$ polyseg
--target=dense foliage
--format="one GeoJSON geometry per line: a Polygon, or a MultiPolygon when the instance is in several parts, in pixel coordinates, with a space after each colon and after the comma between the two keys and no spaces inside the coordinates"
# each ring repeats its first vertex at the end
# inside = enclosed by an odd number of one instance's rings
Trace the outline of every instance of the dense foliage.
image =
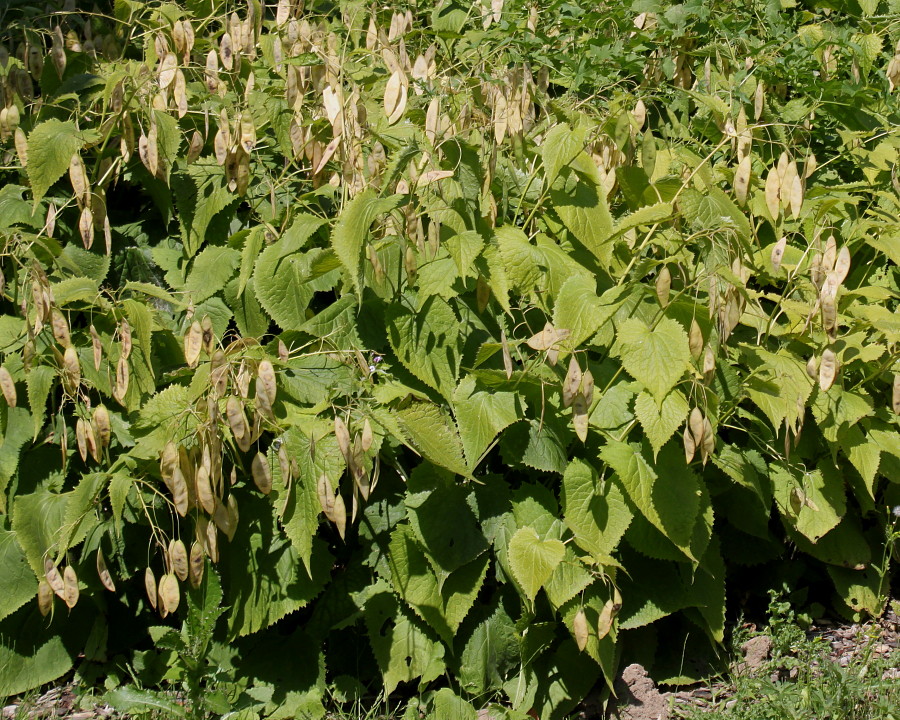
{"type": "Polygon", "coordinates": [[[692,676],[690,663],[722,642],[727,607],[784,586],[812,613],[878,614],[888,593],[900,482],[900,271],[900,112],[900,4],[895,0],[724,0],[512,3],[444,1],[382,8],[356,0],[117,2],[105,12],[68,2],[51,14],[14,1],[0,11],[0,225],[2,276],[0,307],[0,694],[18,694],[70,671],[103,680],[114,705],[177,716],[322,717],[325,705],[381,692],[419,699],[437,718],[474,718],[475,709],[497,701],[508,718],[563,718],[596,682],[610,685],[621,662],[639,658],[664,682],[692,676]],[[178,688],[179,702],[151,688],[178,688]]]}

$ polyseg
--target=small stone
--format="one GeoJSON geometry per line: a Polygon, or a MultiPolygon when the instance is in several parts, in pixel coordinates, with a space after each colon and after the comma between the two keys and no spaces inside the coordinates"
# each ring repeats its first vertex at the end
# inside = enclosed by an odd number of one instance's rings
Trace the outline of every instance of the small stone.
{"type": "Polygon", "coordinates": [[[745,642],[740,648],[744,654],[744,661],[746,665],[751,671],[759,669],[766,661],[769,657],[772,647],[772,639],[766,635],[758,635],[745,642]]]}

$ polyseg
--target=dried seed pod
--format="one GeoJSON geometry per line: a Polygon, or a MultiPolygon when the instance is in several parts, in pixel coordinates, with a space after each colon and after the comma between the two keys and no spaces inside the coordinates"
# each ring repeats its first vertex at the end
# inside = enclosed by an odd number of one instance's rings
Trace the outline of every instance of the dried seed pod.
{"type": "Polygon", "coordinates": [[[77,447],[80,456],[83,462],[86,462],[88,455],[88,447],[86,437],[86,430],[87,424],[82,418],[78,418],[76,422],[76,437],[77,447]]]}
{"type": "Polygon", "coordinates": [[[216,397],[220,397],[224,395],[227,390],[229,368],[226,362],[226,355],[220,348],[214,352],[211,359],[210,368],[210,374],[211,386],[216,397]]]}
{"type": "Polygon", "coordinates": [[[746,202],[751,176],[751,156],[748,154],[741,159],[735,171],[733,186],[735,197],[739,205],[743,206],[746,202]]]}
{"type": "Polygon", "coordinates": [[[583,608],[579,608],[573,620],[573,632],[579,651],[583,651],[586,647],[589,636],[589,631],[588,624],[585,612],[583,608]]]}
{"type": "Polygon", "coordinates": [[[95,462],[101,462],[101,450],[97,442],[93,426],[90,422],[84,421],[84,431],[86,446],[88,452],[95,462]]]}
{"type": "Polygon", "coordinates": [[[16,407],[17,403],[17,393],[13,379],[6,367],[0,365],[0,389],[8,406],[11,407],[16,407]]]}
{"type": "Polygon", "coordinates": [[[834,279],[837,285],[842,284],[848,275],[851,263],[851,258],[849,250],[846,246],[842,246],[838,252],[835,260],[833,269],[834,279]]]}
{"type": "Polygon", "coordinates": [[[175,469],[179,467],[179,454],[177,446],[170,440],[164,447],[161,453],[160,460],[160,471],[163,479],[171,490],[172,481],[175,469]]]}
{"type": "Polygon", "coordinates": [[[830,339],[834,339],[837,329],[837,307],[834,293],[827,291],[829,286],[825,285],[820,295],[820,302],[824,328],[830,339]]]}
{"type": "Polygon", "coordinates": [[[54,307],[51,311],[51,326],[53,335],[57,342],[64,347],[71,346],[71,340],[68,322],[63,314],[59,309],[54,307]]]}
{"type": "Polygon", "coordinates": [[[276,377],[272,363],[265,358],[259,365],[257,371],[257,386],[262,388],[270,406],[274,404],[276,399],[277,391],[276,377]]]}
{"type": "Polygon", "coordinates": [[[123,318],[119,325],[119,332],[122,348],[121,357],[128,359],[131,353],[133,345],[132,336],[130,325],[127,320],[123,318]]]}
{"type": "Polygon", "coordinates": [[[347,515],[345,502],[342,496],[338,494],[334,499],[333,516],[334,523],[342,540],[345,538],[347,515]]]}
{"type": "Polygon", "coordinates": [[[588,369],[583,373],[582,382],[582,395],[588,408],[592,405],[594,397],[595,384],[593,376],[590,370],[588,369]]]}
{"type": "Polygon", "coordinates": [[[317,495],[323,512],[330,521],[333,521],[334,515],[334,509],[335,495],[330,481],[324,473],[319,476],[317,483],[317,495]]]}
{"type": "Polygon", "coordinates": [[[271,471],[266,456],[259,452],[254,457],[251,464],[251,471],[254,482],[259,491],[266,495],[270,493],[272,489],[272,480],[271,471]]]}
{"type": "Polygon", "coordinates": [[[821,360],[819,364],[819,372],[818,379],[820,389],[824,392],[828,390],[832,385],[837,375],[838,367],[837,357],[831,348],[827,348],[823,351],[821,360]]]}
{"type": "Polygon", "coordinates": [[[829,235],[826,242],[822,260],[822,269],[826,275],[834,269],[837,255],[837,243],[834,235],[829,235]]]}
{"type": "Polygon", "coordinates": [[[82,159],[79,153],[75,153],[71,159],[68,172],[74,195],[80,207],[89,203],[90,193],[90,186],[88,181],[85,167],[82,159]]]}
{"type": "Polygon", "coordinates": [[[108,410],[102,405],[98,405],[93,412],[93,423],[96,438],[99,442],[100,450],[104,449],[108,447],[111,439],[111,425],[108,410]]]}
{"type": "Polygon", "coordinates": [[[384,111],[390,125],[398,121],[406,109],[408,90],[408,81],[402,70],[398,68],[391,75],[385,87],[384,98],[384,111]]]}
{"type": "Polygon", "coordinates": [[[776,273],[779,271],[787,244],[787,236],[782,236],[775,244],[771,252],[771,261],[773,268],[776,273]]]}
{"type": "Polygon", "coordinates": [[[98,576],[104,588],[111,592],[115,592],[115,585],[107,567],[102,551],[98,548],[96,556],[96,563],[98,576]]]}
{"type": "Polygon", "coordinates": [[[547,322],[543,330],[526,340],[526,344],[533,349],[539,351],[549,351],[557,344],[568,337],[571,331],[567,329],[555,329],[550,322],[547,322]]]}
{"type": "Polygon", "coordinates": [[[197,470],[195,474],[195,485],[197,498],[200,504],[207,513],[211,514],[215,511],[216,503],[216,498],[213,492],[208,469],[202,465],[197,470]]]}
{"type": "Polygon", "coordinates": [[[230,543],[233,538],[237,528],[239,520],[239,515],[237,503],[234,495],[230,494],[226,502],[226,510],[229,530],[225,532],[230,543]]]}
{"type": "Polygon", "coordinates": [[[125,405],[124,401],[129,387],[130,379],[130,371],[127,359],[120,356],[116,366],[116,382],[113,394],[114,397],[120,404],[125,405]]]}
{"type": "Polygon", "coordinates": [[[789,197],[789,206],[793,217],[798,218],[800,215],[804,198],[804,192],[803,183],[795,168],[792,176],[789,197]]]}
{"type": "Polygon", "coordinates": [[[189,367],[195,367],[198,361],[203,344],[203,330],[200,323],[194,320],[184,337],[184,351],[185,359],[189,367]]]}
{"type": "Polygon", "coordinates": [[[695,406],[690,413],[688,424],[697,448],[701,446],[703,440],[704,426],[704,417],[702,412],[699,408],[695,406]]]}
{"type": "Polygon", "coordinates": [[[25,134],[21,127],[16,127],[14,133],[14,143],[18,159],[22,168],[28,167],[28,158],[27,139],[25,134]]]}
{"type": "Polygon", "coordinates": [[[39,610],[42,616],[46,617],[51,611],[53,607],[53,591],[48,583],[44,578],[39,583],[37,597],[39,610]]]}
{"type": "Polygon", "coordinates": [[[350,454],[350,437],[348,429],[344,422],[340,417],[336,416],[334,420],[334,432],[341,452],[345,460],[349,464],[351,455],[350,454]]]}
{"type": "Polygon", "coordinates": [[[176,466],[173,470],[171,484],[171,489],[173,497],[173,503],[177,512],[181,517],[185,517],[189,509],[189,502],[188,487],[186,479],[180,467],[176,466]]]}
{"type": "Polygon", "coordinates": [[[284,444],[281,444],[277,453],[282,480],[286,488],[290,487],[292,477],[292,473],[290,464],[284,444]]]}
{"type": "Polygon", "coordinates": [[[598,639],[602,640],[608,635],[612,628],[615,617],[622,603],[617,603],[615,599],[611,597],[604,605],[598,617],[597,631],[598,639]]]}
{"type": "Polygon", "coordinates": [[[45,574],[45,578],[49,586],[56,595],[63,599],[65,587],[63,579],[52,559],[46,558],[44,562],[45,574]]]}
{"type": "Polygon", "coordinates": [[[895,414],[900,414],[900,372],[894,374],[892,393],[892,409],[895,414]]]}
{"type": "Polygon", "coordinates": [[[70,345],[65,350],[63,357],[63,381],[69,391],[73,393],[80,383],[81,375],[80,364],[77,353],[74,347],[70,345]]]}
{"type": "Polygon", "coordinates": [[[205,565],[203,550],[200,544],[195,541],[191,547],[189,557],[188,575],[191,586],[196,589],[201,583],[204,575],[205,565]]]}
{"type": "Polygon", "coordinates": [[[160,604],[167,614],[175,612],[179,606],[180,600],[180,592],[178,580],[174,574],[168,573],[161,578],[159,585],[158,595],[160,604]]]}
{"type": "Polygon", "coordinates": [[[218,538],[217,529],[214,523],[209,522],[205,517],[199,525],[200,532],[199,537],[204,549],[205,553],[213,563],[217,563],[219,558],[218,547],[218,538]]]}
{"type": "Polygon", "coordinates": [[[584,443],[586,441],[588,430],[588,409],[587,404],[583,395],[579,394],[574,397],[572,404],[573,416],[573,427],[578,438],[584,443]]]}
{"type": "Polygon", "coordinates": [[[711,423],[708,418],[704,418],[703,425],[703,435],[702,444],[700,445],[702,461],[704,465],[709,456],[715,453],[715,435],[711,423]]]}
{"type": "Polygon", "coordinates": [[[657,298],[661,307],[665,308],[668,305],[671,285],[671,274],[667,266],[663,266],[658,275],[656,280],[655,289],[657,298]]]}
{"type": "Polygon", "coordinates": [[[226,405],[226,416],[234,437],[236,441],[245,436],[248,430],[246,418],[244,414],[243,404],[239,398],[234,396],[229,396],[226,405]]]}
{"type": "Polygon", "coordinates": [[[781,181],[776,167],[770,169],[766,179],[765,188],[765,198],[767,207],[773,220],[778,220],[780,209],[780,199],[781,181]]]}
{"type": "Polygon", "coordinates": [[[90,207],[86,205],[82,210],[79,221],[79,230],[85,249],[91,249],[94,237],[94,223],[93,214],[90,207]]]}
{"type": "Polygon", "coordinates": [[[219,51],[219,56],[223,67],[229,72],[232,70],[234,61],[234,48],[231,33],[225,32],[220,40],[219,51]]]}
{"type": "Polygon", "coordinates": [[[568,370],[563,382],[562,393],[562,398],[564,407],[569,407],[572,403],[581,385],[583,375],[579,365],[575,356],[571,355],[568,370]]]}
{"type": "Polygon", "coordinates": [[[205,315],[200,324],[202,333],[201,340],[201,344],[204,351],[211,356],[215,346],[215,339],[213,329],[212,322],[209,316],[205,315]]]}
{"type": "Polygon", "coordinates": [[[364,420],[363,428],[360,440],[361,449],[367,453],[372,446],[374,439],[372,428],[368,418],[364,420]]]}
{"type": "Polygon", "coordinates": [[[702,352],[704,343],[702,331],[696,319],[692,319],[689,335],[689,346],[691,354],[694,360],[698,360],[702,352]]]}
{"type": "Polygon", "coordinates": [[[99,371],[102,359],[102,347],[99,335],[93,325],[90,326],[90,331],[92,342],[93,358],[95,371],[99,371]]]}
{"type": "Polygon", "coordinates": [[[63,590],[63,600],[69,609],[74,608],[79,598],[79,589],[77,576],[74,569],[71,565],[67,565],[64,571],[63,576],[64,589],[63,590]]]}
{"type": "Polygon", "coordinates": [[[501,342],[502,356],[504,367],[504,369],[507,379],[511,379],[514,370],[510,350],[508,341],[505,330],[501,330],[501,342]]]}
{"type": "Polygon", "coordinates": [[[685,427],[683,435],[683,440],[686,462],[689,464],[692,460],[696,451],[696,442],[694,439],[693,434],[688,423],[685,427]]]}
{"type": "Polygon", "coordinates": [[[711,347],[707,346],[705,351],[702,371],[704,378],[704,380],[707,384],[712,381],[715,371],[715,355],[711,347]]]}
{"type": "Polygon", "coordinates": [[[818,360],[815,355],[812,355],[808,361],[806,367],[806,372],[809,377],[815,381],[818,381],[819,373],[818,360]]]}

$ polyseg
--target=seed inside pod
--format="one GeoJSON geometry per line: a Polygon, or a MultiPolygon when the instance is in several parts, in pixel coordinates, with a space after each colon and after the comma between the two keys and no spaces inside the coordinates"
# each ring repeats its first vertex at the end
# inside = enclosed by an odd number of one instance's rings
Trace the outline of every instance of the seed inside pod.
{"type": "Polygon", "coordinates": [[[251,469],[254,482],[259,490],[266,495],[270,494],[272,487],[272,480],[271,471],[266,456],[259,451],[252,460],[251,469]]]}

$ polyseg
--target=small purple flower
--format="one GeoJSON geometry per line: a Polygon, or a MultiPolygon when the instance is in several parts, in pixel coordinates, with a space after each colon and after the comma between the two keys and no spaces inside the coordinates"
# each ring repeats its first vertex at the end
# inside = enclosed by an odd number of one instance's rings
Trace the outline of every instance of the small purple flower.
{"type": "Polygon", "coordinates": [[[891,511],[894,516],[900,518],[900,505],[898,505],[893,507],[891,511]]]}
{"type": "Polygon", "coordinates": [[[383,359],[382,356],[376,355],[374,358],[374,363],[377,364],[381,362],[382,362],[383,359]]]}

